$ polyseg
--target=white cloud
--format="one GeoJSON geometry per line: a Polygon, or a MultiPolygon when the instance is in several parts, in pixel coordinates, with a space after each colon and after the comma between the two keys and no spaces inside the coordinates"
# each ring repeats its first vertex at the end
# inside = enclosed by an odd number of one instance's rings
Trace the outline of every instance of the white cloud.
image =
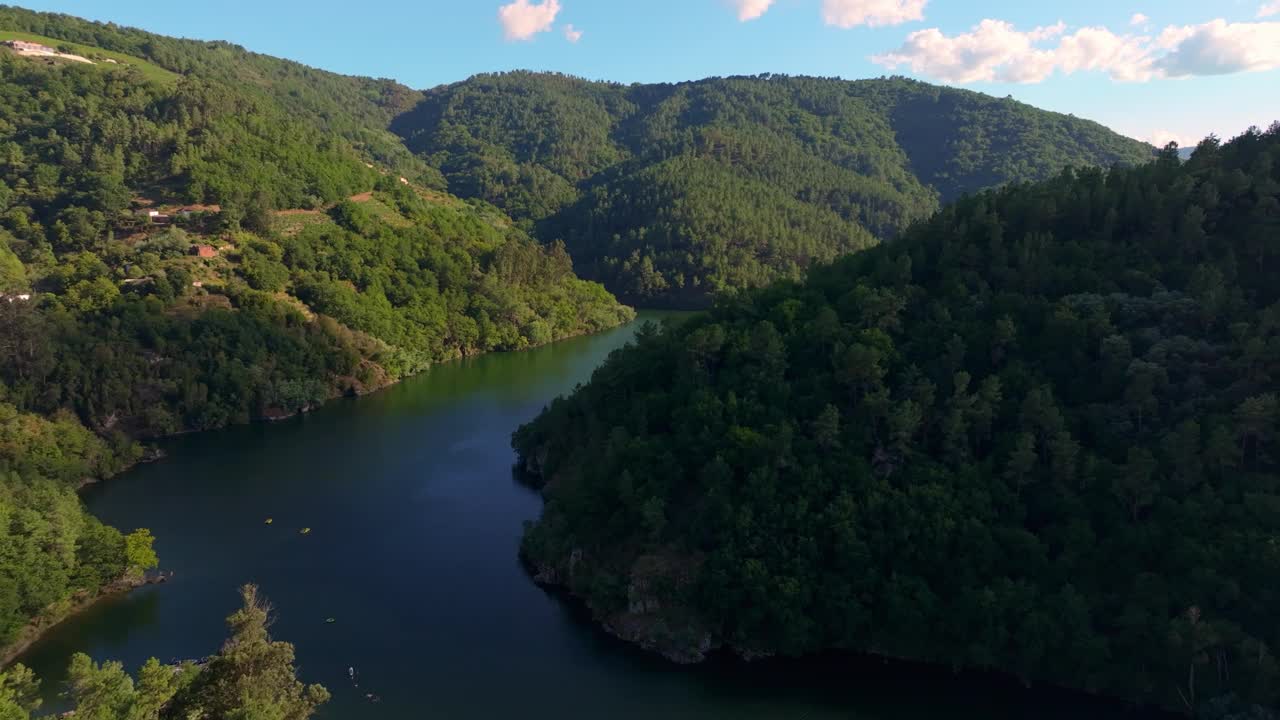
{"type": "Polygon", "coordinates": [[[873,57],[873,61],[892,68],[904,65],[916,73],[955,83],[968,83],[982,81],[1037,82],[1051,75],[1057,62],[1053,52],[1037,48],[1036,44],[1060,35],[1066,28],[1061,24],[1039,27],[1027,32],[1020,32],[1007,22],[988,19],[975,26],[970,33],[949,37],[936,28],[911,33],[903,46],[889,54],[873,57]]]}
{"type": "Polygon", "coordinates": [[[1151,59],[1142,37],[1126,35],[1120,36],[1103,27],[1087,27],[1063,37],[1057,49],[1051,52],[1058,68],[1068,75],[1081,70],[1106,72],[1117,81],[1144,81],[1151,78],[1151,59]]]}
{"type": "Polygon", "coordinates": [[[774,4],[775,0],[729,0],[737,11],[738,19],[743,22],[756,19],[764,15],[770,7],[774,4]]]}
{"type": "Polygon", "coordinates": [[[825,24],[846,29],[862,25],[873,27],[898,24],[924,19],[923,12],[928,0],[823,0],[822,14],[825,24]]]}
{"type": "Polygon", "coordinates": [[[871,58],[875,62],[890,68],[907,67],[914,73],[952,83],[993,82],[1033,83],[1043,81],[1057,71],[1069,74],[1079,71],[1105,72],[1118,81],[1137,82],[1151,79],[1257,71],[1280,67],[1280,23],[1227,23],[1221,19],[1197,26],[1169,27],[1155,37],[1115,33],[1104,27],[1082,27],[1068,34],[1063,23],[1021,32],[1008,22],[987,19],[966,33],[948,37],[936,28],[913,32],[899,49],[871,58]]]}
{"type": "Polygon", "coordinates": [[[1134,13],[1130,20],[1130,26],[1140,26],[1145,25],[1149,21],[1149,17],[1142,13],[1134,13]]]}
{"type": "Polygon", "coordinates": [[[1154,62],[1157,72],[1166,77],[1182,77],[1206,75],[1217,75],[1268,70],[1280,67],[1280,22],[1232,23],[1219,19],[1197,26],[1166,29],[1161,37],[1170,51],[1154,62]]]}
{"type": "Polygon", "coordinates": [[[1276,15],[1280,15],[1280,0],[1275,0],[1262,5],[1257,12],[1257,17],[1262,18],[1276,15]]]}
{"type": "Polygon", "coordinates": [[[500,7],[498,11],[499,20],[504,29],[505,37],[509,40],[528,40],[538,33],[550,30],[561,8],[559,0],[542,0],[542,2],[532,2],[528,0],[516,0],[511,3],[500,7]]]}
{"type": "Polygon", "coordinates": [[[573,24],[567,24],[563,29],[564,37],[571,43],[577,44],[583,36],[583,31],[576,29],[573,24]]]}
{"type": "Polygon", "coordinates": [[[1170,142],[1176,142],[1181,147],[1194,147],[1198,144],[1199,140],[1193,140],[1188,136],[1172,131],[1160,129],[1150,133],[1143,139],[1158,148],[1163,148],[1170,142]]]}

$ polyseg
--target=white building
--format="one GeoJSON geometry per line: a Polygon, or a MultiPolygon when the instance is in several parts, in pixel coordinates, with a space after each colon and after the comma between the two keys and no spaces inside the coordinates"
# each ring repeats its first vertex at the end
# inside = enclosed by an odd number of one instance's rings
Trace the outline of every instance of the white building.
{"type": "Polygon", "coordinates": [[[22,52],[55,54],[57,51],[43,44],[19,40],[11,40],[2,42],[2,44],[22,52]]]}

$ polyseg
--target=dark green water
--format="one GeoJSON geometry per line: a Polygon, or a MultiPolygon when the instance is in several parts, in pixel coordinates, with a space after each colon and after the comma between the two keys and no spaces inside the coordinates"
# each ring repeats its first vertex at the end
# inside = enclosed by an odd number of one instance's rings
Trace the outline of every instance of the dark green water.
{"type": "Polygon", "coordinates": [[[39,671],[52,695],[73,651],[121,660],[133,670],[153,655],[163,660],[204,656],[215,651],[225,635],[223,618],[237,606],[237,585],[259,583],[277,609],[276,637],[294,642],[303,678],[328,685],[334,697],[323,718],[643,718],[824,720],[830,718],[1060,718],[1121,716],[1110,706],[1028,692],[1007,684],[845,661],[743,665],[726,661],[696,668],[678,668],[610,639],[591,625],[573,605],[534,586],[517,560],[521,524],[540,513],[541,498],[513,480],[509,434],[552,399],[586,380],[611,350],[631,339],[638,325],[525,353],[490,356],[440,367],[375,396],[332,404],[309,416],[274,426],[258,425],[180,438],[165,445],[170,458],[115,479],[86,497],[93,512],[118,528],[153,528],[163,568],[177,573],[172,582],[103,604],[60,626],[21,660],[39,671]],[[346,679],[349,665],[359,670],[359,689],[346,679]],[[383,702],[370,705],[364,693],[378,693],[383,702]]]}

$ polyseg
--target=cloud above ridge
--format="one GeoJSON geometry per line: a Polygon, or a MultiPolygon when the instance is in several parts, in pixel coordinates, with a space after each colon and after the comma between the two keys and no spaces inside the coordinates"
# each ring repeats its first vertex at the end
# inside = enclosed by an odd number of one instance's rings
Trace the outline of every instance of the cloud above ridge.
{"type": "Polygon", "coordinates": [[[1280,68],[1280,22],[1230,23],[1220,19],[1197,25],[1167,27],[1157,35],[1118,33],[1102,26],[1082,27],[1070,32],[1063,23],[1023,31],[1002,20],[986,19],[966,33],[948,36],[936,27],[911,33],[900,48],[871,58],[875,63],[893,69],[904,67],[914,73],[946,82],[961,84],[977,82],[1028,83],[1042,82],[1057,72],[1068,74],[1084,71],[1102,72],[1119,82],[1142,82],[1154,79],[1251,72],[1280,68]]]}
{"type": "Polygon", "coordinates": [[[846,29],[864,25],[874,27],[900,24],[924,19],[924,9],[929,0],[823,0],[822,17],[825,24],[846,29]]]}
{"type": "Polygon", "coordinates": [[[730,0],[730,3],[736,10],[739,21],[744,22],[756,19],[764,15],[776,0],[730,0]]]}
{"type": "Polygon", "coordinates": [[[507,40],[527,40],[539,33],[549,31],[553,26],[555,20],[561,9],[560,0],[543,0],[539,3],[528,0],[516,0],[512,3],[499,7],[498,16],[507,40]]]}

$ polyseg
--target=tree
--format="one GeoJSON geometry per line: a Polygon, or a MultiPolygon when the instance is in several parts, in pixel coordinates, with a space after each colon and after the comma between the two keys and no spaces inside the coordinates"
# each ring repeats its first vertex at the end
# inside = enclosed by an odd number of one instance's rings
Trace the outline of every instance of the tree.
{"type": "Polygon", "coordinates": [[[833,448],[838,443],[840,432],[840,413],[838,408],[832,404],[828,404],[814,421],[812,426],[813,438],[820,448],[826,450],[833,448]]]}
{"type": "Polygon", "coordinates": [[[1035,437],[1032,433],[1025,432],[1019,434],[1017,440],[1006,465],[1006,477],[1012,481],[1017,492],[1021,493],[1022,489],[1033,480],[1032,473],[1038,461],[1038,456],[1036,452],[1035,437]]]}
{"type": "Polygon", "coordinates": [[[20,664],[16,664],[5,671],[0,671],[0,720],[28,720],[30,713],[39,708],[41,704],[38,692],[39,684],[31,670],[20,664]]]}
{"type": "Polygon", "coordinates": [[[296,677],[293,646],[286,642],[272,640],[268,632],[272,609],[252,584],[241,588],[243,607],[227,619],[232,633],[220,651],[200,673],[190,688],[175,698],[175,707],[165,714],[188,720],[218,720],[229,719],[252,720],[304,720],[312,716],[318,707],[329,700],[329,693],[320,685],[303,685],[296,677]]]}
{"type": "Polygon", "coordinates": [[[0,229],[0,294],[13,294],[26,290],[29,286],[25,269],[22,263],[5,242],[6,233],[0,229]]]}
{"type": "Polygon", "coordinates": [[[1133,521],[1137,522],[1140,512],[1152,504],[1160,489],[1154,478],[1154,473],[1157,463],[1152,453],[1143,448],[1130,448],[1123,472],[1116,481],[1115,490],[1128,510],[1133,521]]]}
{"type": "Polygon", "coordinates": [[[150,569],[155,568],[159,562],[158,556],[153,548],[154,538],[149,529],[141,528],[125,536],[125,554],[129,573],[139,575],[150,569]]]}
{"type": "Polygon", "coordinates": [[[1237,434],[1240,439],[1242,455],[1252,448],[1252,459],[1256,463],[1259,450],[1270,438],[1277,419],[1277,396],[1273,393],[1246,399],[1235,411],[1235,418],[1237,426],[1237,434]]]}
{"type": "Polygon", "coordinates": [[[131,712],[125,720],[161,720],[163,712],[176,695],[182,685],[190,679],[184,676],[183,668],[176,669],[162,664],[155,658],[150,658],[139,671],[131,712]]]}
{"type": "Polygon", "coordinates": [[[125,720],[129,717],[136,698],[133,681],[119,662],[106,662],[100,665],[83,653],[77,653],[72,658],[68,674],[69,695],[76,709],[75,717],[90,720],[125,720]]]}

